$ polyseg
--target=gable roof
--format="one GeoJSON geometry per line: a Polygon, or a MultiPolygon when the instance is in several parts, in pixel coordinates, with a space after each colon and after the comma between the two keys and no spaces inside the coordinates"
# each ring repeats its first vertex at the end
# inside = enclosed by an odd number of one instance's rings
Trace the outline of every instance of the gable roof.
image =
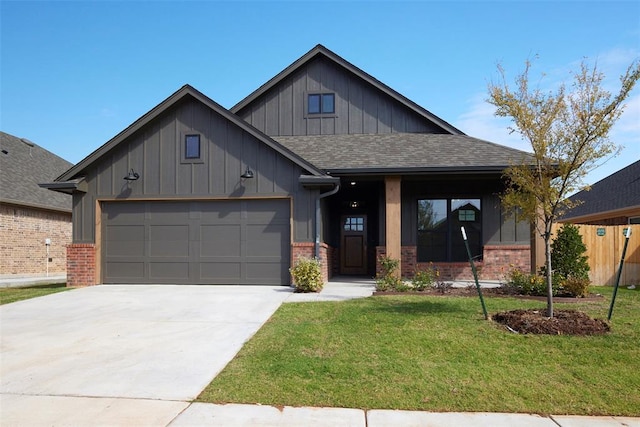
{"type": "Polygon", "coordinates": [[[51,180],[72,166],[69,162],[24,138],[19,138],[4,132],[0,132],[0,202],[9,203],[37,208],[57,210],[67,212],[71,212],[72,202],[71,197],[63,194],[55,193],[39,187],[39,183],[51,180]]]}
{"type": "Polygon", "coordinates": [[[562,217],[562,221],[574,220],[594,215],[610,213],[615,216],[625,210],[640,210],[640,159],[630,165],[616,172],[592,185],[589,191],[584,190],[577,193],[568,199],[574,202],[579,200],[583,203],[572,209],[562,217]]]}
{"type": "MultiPolygon", "coordinates": [[[[187,96],[192,97],[222,116],[267,145],[283,156],[313,175],[323,175],[323,172],[310,163],[255,128],[188,84],[181,88],[96,150],[74,166],[55,179],[56,182],[73,180],[80,177],[85,170],[96,162],[104,155],[160,115],[187,96]]],[[[53,184],[48,188],[55,189],[53,184]]]]}
{"type": "Polygon", "coordinates": [[[322,56],[371,85],[443,129],[448,132],[455,135],[465,135],[464,133],[447,122],[443,120],[388,86],[320,44],[318,44],[308,52],[235,105],[229,110],[233,113],[236,114],[245,107],[291,75],[318,56],[322,56]]]}
{"type": "Polygon", "coordinates": [[[359,134],[273,137],[279,142],[297,154],[307,159],[319,168],[331,173],[410,173],[439,172],[501,172],[507,167],[532,157],[529,153],[468,136],[461,135],[407,133],[392,133],[390,134],[359,134]]]}

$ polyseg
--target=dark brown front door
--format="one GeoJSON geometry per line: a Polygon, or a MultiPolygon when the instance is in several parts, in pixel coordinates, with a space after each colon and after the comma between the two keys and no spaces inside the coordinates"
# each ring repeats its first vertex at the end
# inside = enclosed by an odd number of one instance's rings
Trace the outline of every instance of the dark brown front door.
{"type": "Polygon", "coordinates": [[[367,234],[366,215],[351,215],[342,217],[341,230],[341,274],[363,275],[367,273],[367,259],[366,255],[367,251],[366,245],[367,239],[367,234]]]}

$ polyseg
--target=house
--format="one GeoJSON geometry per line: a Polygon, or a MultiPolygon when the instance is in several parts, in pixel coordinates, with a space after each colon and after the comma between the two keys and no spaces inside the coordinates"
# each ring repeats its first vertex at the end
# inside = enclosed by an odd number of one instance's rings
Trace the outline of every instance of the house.
{"type": "Polygon", "coordinates": [[[481,279],[501,279],[510,264],[529,270],[531,263],[530,225],[503,211],[497,194],[503,190],[502,171],[509,165],[527,158],[529,154],[469,136],[319,44],[229,110],[190,86],[183,87],[46,187],[73,194],[74,235],[68,251],[70,284],[87,285],[98,283],[290,284],[289,268],[299,256],[316,256],[321,260],[325,279],[334,274],[375,276],[380,255],[401,259],[402,276],[410,277],[416,269],[436,265],[444,278],[455,279],[473,278],[466,256],[459,249],[463,243],[459,226],[467,228],[481,279]],[[422,217],[428,214],[438,215],[437,230],[422,217]]]}
{"type": "Polygon", "coordinates": [[[0,276],[22,275],[34,276],[66,273],[66,246],[71,243],[71,196],[52,192],[38,186],[39,182],[50,181],[72,166],[72,164],[26,139],[0,132],[0,276]]]}
{"type": "Polygon", "coordinates": [[[640,159],[630,165],[616,172],[592,185],[589,191],[583,190],[570,197],[571,202],[582,202],[569,211],[559,221],[577,224],[610,225],[640,224],[640,159]]]}

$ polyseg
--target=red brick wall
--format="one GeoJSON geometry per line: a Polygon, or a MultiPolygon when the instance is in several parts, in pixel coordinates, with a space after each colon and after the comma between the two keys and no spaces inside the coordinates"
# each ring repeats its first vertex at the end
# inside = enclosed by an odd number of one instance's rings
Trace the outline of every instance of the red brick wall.
{"type": "Polygon", "coordinates": [[[506,246],[485,246],[483,257],[483,274],[489,277],[496,278],[492,280],[500,280],[504,279],[508,272],[513,268],[517,268],[525,272],[531,271],[531,260],[530,247],[527,245],[508,245],[506,246]]]}
{"type": "Polygon", "coordinates": [[[64,274],[66,270],[66,246],[72,242],[72,230],[71,213],[44,210],[14,205],[0,204],[0,275],[46,275],[48,263],[49,274],[64,274]],[[48,258],[52,260],[48,262],[45,241],[48,237],[51,241],[48,258]]]}
{"type": "MultiPolygon", "coordinates": [[[[315,244],[311,242],[293,242],[291,251],[292,255],[291,266],[294,266],[297,261],[301,258],[315,258],[315,244]]],[[[323,243],[320,246],[320,259],[323,281],[326,283],[332,275],[333,266],[332,265],[333,257],[332,248],[323,243]]]]}
{"type": "Polygon", "coordinates": [[[68,245],[67,250],[67,286],[91,286],[96,284],[96,267],[95,244],[86,244],[76,243],[68,245]]]}
{"type": "MultiPolygon", "coordinates": [[[[530,271],[530,247],[526,245],[492,246],[488,245],[484,247],[483,260],[475,262],[477,272],[479,280],[502,280],[511,268],[519,268],[524,271],[530,271]]],[[[417,262],[417,248],[413,246],[402,246],[401,253],[402,277],[412,278],[416,270],[421,270],[431,268],[438,268],[441,280],[473,280],[473,273],[469,262],[439,262],[429,263],[417,262]]],[[[376,251],[376,274],[381,274],[381,269],[378,260],[380,256],[384,256],[386,251],[384,246],[377,246],[376,251]]]]}

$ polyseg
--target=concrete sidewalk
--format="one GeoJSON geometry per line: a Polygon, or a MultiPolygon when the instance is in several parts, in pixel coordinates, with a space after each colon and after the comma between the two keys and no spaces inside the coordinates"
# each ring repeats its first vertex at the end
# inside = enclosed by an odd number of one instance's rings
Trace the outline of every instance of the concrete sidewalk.
{"type": "Polygon", "coordinates": [[[171,427],[204,426],[250,427],[257,426],[278,426],[295,427],[299,426],[332,427],[460,427],[468,426],[479,427],[608,427],[640,427],[640,418],[621,417],[545,416],[526,414],[496,413],[440,413],[416,411],[382,410],[365,410],[343,408],[277,407],[269,406],[232,404],[220,405],[201,403],[193,403],[170,424],[171,427]]]}
{"type": "Polygon", "coordinates": [[[0,288],[26,287],[35,286],[52,285],[65,284],[67,279],[66,274],[51,274],[47,275],[0,275],[0,288]]]}

